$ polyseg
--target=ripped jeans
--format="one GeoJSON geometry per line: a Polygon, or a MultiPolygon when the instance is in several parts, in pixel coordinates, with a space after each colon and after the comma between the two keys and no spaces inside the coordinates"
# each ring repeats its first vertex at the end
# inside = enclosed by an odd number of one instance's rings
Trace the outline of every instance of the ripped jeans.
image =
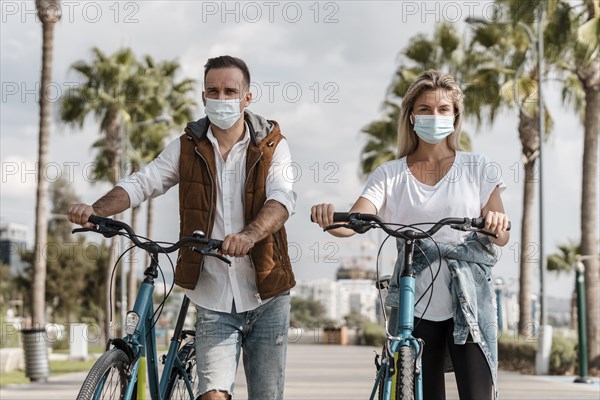
{"type": "Polygon", "coordinates": [[[223,391],[233,395],[235,378],[240,355],[243,349],[243,360],[247,383],[249,400],[283,400],[286,356],[290,309],[290,296],[288,291],[273,298],[251,311],[236,313],[235,306],[231,313],[216,312],[197,306],[196,343],[197,367],[199,378],[198,396],[212,390],[223,391]]]}

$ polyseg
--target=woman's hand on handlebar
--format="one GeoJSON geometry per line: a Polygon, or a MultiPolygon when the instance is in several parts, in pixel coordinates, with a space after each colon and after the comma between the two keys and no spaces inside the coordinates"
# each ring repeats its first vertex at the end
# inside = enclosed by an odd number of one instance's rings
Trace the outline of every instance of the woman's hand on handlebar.
{"type": "Polygon", "coordinates": [[[88,223],[89,216],[97,214],[94,209],[91,205],[83,204],[73,204],[68,207],[67,212],[67,216],[70,222],[78,224],[86,228],[91,228],[95,225],[89,222],[88,223]]]}
{"type": "Polygon", "coordinates": [[[335,211],[334,205],[329,203],[324,203],[312,206],[311,211],[311,220],[316,223],[322,228],[326,227],[333,224],[333,215],[335,211]]]}
{"type": "MultiPolygon", "coordinates": [[[[326,203],[316,205],[311,208],[311,220],[323,228],[332,225],[336,223],[333,219],[335,208],[332,204],[326,203]]],[[[372,202],[363,197],[359,197],[358,199],[351,208],[349,212],[354,213],[376,214],[377,210],[372,202]]],[[[346,228],[338,228],[326,231],[336,237],[350,237],[356,233],[354,230],[346,228]]]]}
{"type": "Polygon", "coordinates": [[[504,246],[508,242],[510,235],[508,231],[509,223],[510,222],[509,218],[505,213],[498,211],[489,211],[484,215],[485,221],[484,230],[488,232],[496,234],[498,237],[495,239],[489,239],[494,243],[500,246],[504,246]]]}

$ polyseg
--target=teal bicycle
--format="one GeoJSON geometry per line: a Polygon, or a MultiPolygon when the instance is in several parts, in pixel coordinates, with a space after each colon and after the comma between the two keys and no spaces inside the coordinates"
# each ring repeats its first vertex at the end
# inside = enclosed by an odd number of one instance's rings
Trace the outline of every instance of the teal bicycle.
{"type": "Polygon", "coordinates": [[[230,260],[213,251],[221,248],[222,241],[205,238],[203,231],[195,231],[192,236],[182,238],[174,244],[159,243],[141,238],[125,223],[108,218],[91,216],[88,221],[95,224],[95,228],[77,228],[73,232],[94,232],[110,238],[118,234],[128,238],[137,247],[147,252],[150,256],[150,264],[144,272],[144,279],[140,286],[133,309],[127,313],[123,331],[125,336],[121,338],[113,338],[108,341],[105,352],[95,363],[85,379],[77,397],[78,400],[106,400],[120,399],[127,400],[145,397],[146,389],[144,369],[147,369],[147,387],[153,400],[182,399],[194,399],[197,379],[195,344],[195,330],[184,330],[184,324],[190,301],[187,297],[183,299],[168,352],[159,360],[165,365],[159,380],[155,325],[169,293],[165,295],[163,302],[155,309],[153,302],[154,285],[159,273],[158,255],[172,253],[186,246],[203,255],[217,257],[229,265],[230,260]]]}
{"type": "MultiPolygon", "coordinates": [[[[339,223],[324,228],[328,230],[342,227],[351,229],[358,233],[364,233],[373,228],[380,228],[391,237],[403,239],[404,253],[404,266],[400,275],[399,290],[399,303],[397,309],[396,322],[395,326],[388,327],[393,331],[387,333],[387,338],[381,354],[376,357],[377,372],[374,386],[369,400],[423,400],[423,380],[421,359],[425,345],[424,341],[413,336],[414,324],[415,288],[416,275],[413,265],[413,255],[419,239],[430,238],[444,226],[463,231],[473,231],[495,237],[496,235],[483,229],[485,222],[483,218],[446,218],[434,223],[406,225],[384,222],[377,215],[356,213],[338,212],[333,214],[333,221],[339,223]],[[418,229],[417,225],[433,225],[429,230],[418,229]]],[[[389,275],[378,279],[377,286],[380,290],[387,287],[390,280],[389,275]]]]}

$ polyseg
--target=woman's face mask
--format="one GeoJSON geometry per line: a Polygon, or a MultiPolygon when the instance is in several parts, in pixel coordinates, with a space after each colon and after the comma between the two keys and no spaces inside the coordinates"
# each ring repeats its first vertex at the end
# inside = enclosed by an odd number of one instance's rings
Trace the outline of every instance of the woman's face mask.
{"type": "Polygon", "coordinates": [[[413,128],[417,135],[424,141],[431,144],[435,144],[440,142],[449,135],[454,132],[454,115],[416,115],[412,114],[413,124],[413,128]]]}

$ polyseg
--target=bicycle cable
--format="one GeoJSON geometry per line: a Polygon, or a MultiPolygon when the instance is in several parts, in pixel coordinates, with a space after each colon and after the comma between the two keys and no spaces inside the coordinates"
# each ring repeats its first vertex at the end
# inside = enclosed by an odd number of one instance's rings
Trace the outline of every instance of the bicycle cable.
{"type": "MultiPolygon", "coordinates": [[[[424,230],[416,226],[421,225],[432,225],[432,223],[417,223],[409,225],[394,223],[386,223],[385,226],[397,226],[396,232],[401,235],[400,229],[412,228],[426,235],[432,240],[436,247],[438,252],[438,268],[435,274],[433,274],[432,264],[425,253],[417,243],[416,247],[427,262],[427,268],[430,270],[432,281],[428,286],[423,293],[415,303],[415,307],[429,291],[429,297],[423,313],[414,328],[415,330],[417,328],[430,305],[433,294],[433,283],[437,278],[441,270],[441,250],[437,242],[424,230]]],[[[379,298],[386,328],[386,333],[390,336],[387,313],[385,309],[385,303],[383,299],[382,289],[379,284],[377,285],[379,298]]],[[[388,234],[379,247],[376,262],[376,270],[377,282],[379,279],[379,258],[385,242],[392,236],[388,234]]],[[[406,236],[397,238],[406,240],[406,236]]]]}
{"type": "MultiPolygon", "coordinates": [[[[138,246],[132,245],[121,254],[117,259],[113,265],[109,282],[110,288],[114,287],[113,286],[115,275],[118,268],[119,264],[124,256],[133,249],[138,246]]],[[[113,322],[113,301],[112,297],[113,291],[109,289],[109,324],[113,322]]]]}
{"type": "MultiPolygon", "coordinates": [[[[163,283],[163,293],[164,291],[163,299],[155,311],[152,317],[152,324],[150,329],[147,333],[146,336],[150,333],[158,321],[159,319],[167,299],[170,295],[174,287],[174,281],[172,282],[168,291],[167,290],[167,285],[164,273],[158,259],[155,259],[157,269],[161,275],[163,283]]],[[[131,237],[135,236],[139,240],[145,240],[144,244],[169,245],[173,245],[173,242],[161,241],[154,241],[142,235],[130,235],[123,232],[119,232],[119,235],[123,236],[131,240],[131,237]]],[[[116,271],[118,268],[119,264],[124,256],[138,246],[132,245],[124,251],[116,260],[111,273],[110,286],[112,287],[116,271]]],[[[109,322],[113,322],[112,304],[113,306],[112,289],[109,293],[109,303],[110,307],[109,322]]],[[[169,261],[174,276],[175,273],[175,268],[172,260],[169,254],[164,251],[160,252],[165,255],[169,261]]],[[[152,253],[146,251],[146,252],[152,260],[153,256],[152,253]]]]}

